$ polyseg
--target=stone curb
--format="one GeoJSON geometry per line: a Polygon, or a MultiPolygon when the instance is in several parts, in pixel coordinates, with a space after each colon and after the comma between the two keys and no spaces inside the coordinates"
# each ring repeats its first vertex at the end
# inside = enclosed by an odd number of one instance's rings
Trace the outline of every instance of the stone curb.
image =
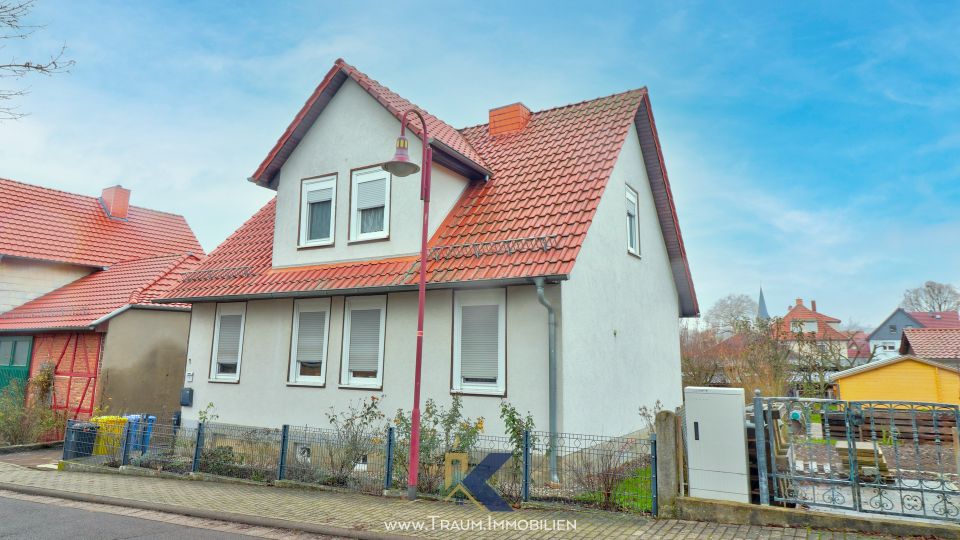
{"type": "Polygon", "coordinates": [[[0,455],[4,454],[8,454],[38,450],[52,448],[62,446],[63,442],[63,440],[55,441],[20,445],[6,446],[0,447],[0,455]]]}
{"type": "Polygon", "coordinates": [[[413,537],[381,532],[350,529],[327,525],[309,523],[230,512],[223,512],[179,506],[163,503],[157,503],[107,496],[58,490],[0,482],[0,489],[31,495],[43,496],[146,510],[182,515],[204,519],[232,522],[261,527],[295,530],[316,534],[365,540],[405,540],[413,537]]]}
{"type": "Polygon", "coordinates": [[[960,540],[960,526],[955,525],[891,519],[874,514],[859,516],[821,512],[808,512],[787,508],[711,500],[689,497],[679,497],[675,500],[677,519],[733,524],[817,529],[909,537],[937,538],[947,540],[960,540]]]}

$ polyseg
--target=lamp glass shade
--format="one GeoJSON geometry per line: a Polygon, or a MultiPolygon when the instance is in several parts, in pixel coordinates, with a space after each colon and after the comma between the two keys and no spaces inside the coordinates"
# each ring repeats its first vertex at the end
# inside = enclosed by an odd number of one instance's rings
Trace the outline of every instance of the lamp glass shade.
{"type": "Polygon", "coordinates": [[[402,177],[412,175],[420,170],[420,166],[410,160],[408,149],[409,143],[405,136],[401,136],[397,138],[396,147],[396,151],[394,157],[389,161],[383,164],[383,169],[395,176],[402,177]]]}

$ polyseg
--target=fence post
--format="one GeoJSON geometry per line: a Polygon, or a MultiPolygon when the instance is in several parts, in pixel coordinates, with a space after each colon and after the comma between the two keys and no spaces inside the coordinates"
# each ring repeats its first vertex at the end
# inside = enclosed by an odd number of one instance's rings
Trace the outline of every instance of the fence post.
{"type": "Polygon", "coordinates": [[[530,481],[531,450],[530,437],[530,430],[524,430],[523,435],[523,445],[522,468],[523,477],[522,490],[522,499],[525,503],[529,501],[530,481]]]}
{"type": "Polygon", "coordinates": [[[391,489],[393,477],[394,453],[394,426],[389,426],[387,430],[385,457],[385,464],[384,487],[384,491],[391,489]]]}
{"type": "Polygon", "coordinates": [[[760,504],[765,506],[770,504],[767,471],[765,424],[765,417],[762,398],[760,390],[756,388],[753,403],[755,439],[758,474],[758,480],[760,504]]]}
{"type": "Polygon", "coordinates": [[[199,472],[201,456],[204,443],[204,423],[200,422],[198,425],[194,455],[192,466],[192,472],[199,472]]]}
{"type": "Polygon", "coordinates": [[[288,447],[289,433],[289,425],[283,424],[281,431],[281,437],[280,452],[277,476],[278,480],[284,480],[285,476],[286,464],[288,447]]]}
{"type": "Polygon", "coordinates": [[[656,484],[657,517],[673,517],[675,513],[675,501],[680,493],[680,487],[678,470],[682,470],[683,455],[679,455],[678,446],[678,440],[682,435],[677,426],[677,415],[671,411],[660,411],[657,415],[655,421],[655,431],[657,435],[656,484]]]}
{"type": "Polygon", "coordinates": [[[651,472],[651,512],[653,516],[657,516],[659,511],[658,504],[658,498],[657,487],[658,483],[657,470],[657,437],[656,432],[650,433],[651,472]]]}
{"type": "Polygon", "coordinates": [[[121,447],[121,465],[129,465],[129,457],[131,434],[131,423],[129,418],[125,425],[121,447]]]}

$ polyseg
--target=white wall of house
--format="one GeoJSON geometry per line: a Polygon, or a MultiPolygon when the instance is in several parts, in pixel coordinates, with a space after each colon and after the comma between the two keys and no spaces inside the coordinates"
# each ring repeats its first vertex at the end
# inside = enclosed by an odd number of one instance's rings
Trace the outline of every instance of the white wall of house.
{"type": "MultiPolygon", "coordinates": [[[[187,386],[194,388],[194,406],[182,409],[185,421],[196,421],[198,412],[211,402],[221,422],[263,426],[289,424],[325,427],[328,423],[325,414],[332,407],[343,411],[350,404],[374,395],[383,397],[381,408],[391,419],[399,407],[409,412],[412,401],[417,305],[416,292],[402,292],[388,294],[386,313],[383,390],[361,390],[339,388],[343,334],[344,297],[332,297],[325,387],[290,386],[287,381],[292,329],[293,299],[260,300],[247,302],[239,383],[212,382],[208,381],[214,330],[216,304],[193,304],[187,367],[187,386]]],[[[545,308],[538,303],[534,286],[507,287],[506,314],[506,399],[524,413],[528,411],[535,416],[539,428],[546,429],[548,420],[547,367],[547,317],[545,308]]],[[[425,319],[422,402],[430,398],[448,408],[451,398],[451,371],[453,316],[453,290],[428,291],[425,319]]],[[[485,417],[485,434],[504,435],[503,424],[499,418],[500,396],[464,396],[464,414],[471,417],[485,417]]],[[[558,307],[560,302],[558,286],[548,286],[548,297],[558,307]]]]}
{"type": "Polygon", "coordinates": [[[68,264],[0,256],[0,313],[7,311],[85,276],[93,272],[92,268],[68,264]]]}
{"type": "Polygon", "coordinates": [[[644,405],[651,407],[660,399],[665,409],[672,409],[682,402],[678,320],[679,314],[678,298],[635,128],[632,125],[569,280],[562,284],[564,315],[562,384],[563,390],[562,431],[587,433],[626,434],[644,427],[637,410],[644,405]],[[625,194],[627,184],[638,193],[641,257],[627,253],[625,194]],[[610,414],[597,414],[597,410],[615,412],[610,414]]]}
{"type": "MultiPolygon", "coordinates": [[[[390,199],[389,240],[349,243],[351,171],[382,163],[391,157],[400,125],[399,121],[352,80],[348,79],[333,98],[282,167],[279,174],[273,257],[273,267],[295,266],[413,254],[418,252],[421,224],[419,175],[391,178],[390,199]],[[301,179],[328,175],[337,174],[334,239],[333,246],[298,248],[300,212],[301,179]]],[[[467,180],[440,166],[433,166],[430,228],[432,234],[452,208],[468,184],[467,180]]],[[[420,140],[408,131],[410,156],[419,164],[422,148],[420,140]]]]}
{"type": "Polygon", "coordinates": [[[871,351],[873,351],[873,361],[886,359],[900,356],[899,347],[900,349],[900,340],[872,340],[869,342],[871,351]]]}

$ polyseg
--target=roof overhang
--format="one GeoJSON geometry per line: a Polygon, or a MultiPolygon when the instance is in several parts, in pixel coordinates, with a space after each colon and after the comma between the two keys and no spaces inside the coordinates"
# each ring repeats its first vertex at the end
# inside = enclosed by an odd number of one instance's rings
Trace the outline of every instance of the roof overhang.
{"type": "Polygon", "coordinates": [[[902,355],[895,357],[889,358],[872,362],[844,370],[833,374],[828,377],[828,381],[833,383],[840,379],[886,366],[908,360],[914,361],[934,367],[960,373],[960,369],[938,362],[912,355],[902,355]]]}
{"type": "Polygon", "coordinates": [[[635,117],[635,126],[637,130],[645,166],[651,189],[678,296],[681,317],[698,317],[700,312],[677,215],[660,142],[655,123],[649,98],[649,94],[645,93],[635,117]]]}
{"type": "MultiPolygon", "coordinates": [[[[280,169],[335,95],[350,76],[340,61],[337,61],[304,105],[270,152],[255,172],[248,180],[260,186],[276,190],[280,169]]],[[[434,162],[462,175],[471,180],[486,179],[492,174],[489,170],[434,138],[430,138],[428,142],[434,152],[434,162]]],[[[370,92],[365,86],[365,91],[370,92]]]]}
{"type": "MultiPolygon", "coordinates": [[[[388,286],[340,289],[326,289],[233,295],[172,298],[163,298],[151,300],[155,304],[176,303],[196,303],[227,302],[289,298],[308,298],[338,296],[365,295],[412,291],[418,290],[418,284],[410,285],[394,285],[388,286]]],[[[546,282],[555,284],[568,279],[568,275],[533,276],[512,278],[433,283],[427,283],[427,290],[462,289],[500,287],[532,284],[535,278],[544,278],[546,282]]]]}

